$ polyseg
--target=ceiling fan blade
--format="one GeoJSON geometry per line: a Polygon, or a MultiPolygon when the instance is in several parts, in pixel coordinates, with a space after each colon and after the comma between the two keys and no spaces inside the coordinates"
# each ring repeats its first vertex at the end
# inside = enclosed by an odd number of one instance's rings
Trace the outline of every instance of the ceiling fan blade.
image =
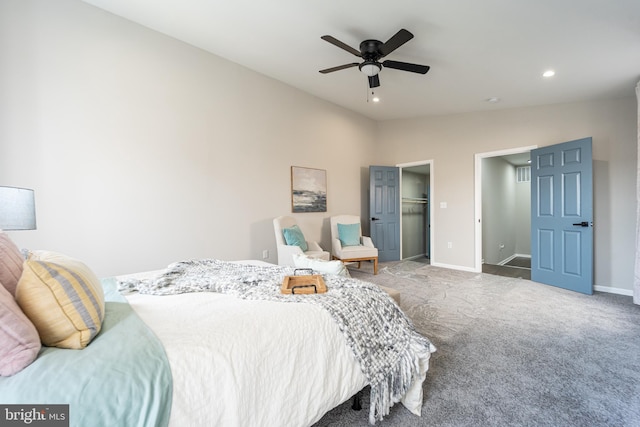
{"type": "Polygon", "coordinates": [[[414,37],[412,33],[405,29],[401,29],[385,43],[380,47],[380,51],[383,57],[389,54],[410,40],[414,37]]]}
{"type": "Polygon", "coordinates": [[[387,60],[381,63],[385,68],[389,68],[422,74],[426,74],[429,71],[430,67],[428,66],[408,63],[389,60],[387,60]]]}
{"type": "Polygon", "coordinates": [[[357,50],[344,43],[329,35],[325,35],[320,38],[348,52],[356,56],[361,57],[361,53],[357,50]]]}
{"type": "Polygon", "coordinates": [[[379,76],[377,75],[373,75],[375,76],[370,76],[368,77],[369,83],[369,87],[371,88],[375,88],[380,86],[379,76]]]}
{"type": "Polygon", "coordinates": [[[354,67],[359,65],[359,63],[351,63],[349,64],[345,64],[343,65],[330,68],[321,70],[318,72],[325,74],[345,69],[354,67]]]}

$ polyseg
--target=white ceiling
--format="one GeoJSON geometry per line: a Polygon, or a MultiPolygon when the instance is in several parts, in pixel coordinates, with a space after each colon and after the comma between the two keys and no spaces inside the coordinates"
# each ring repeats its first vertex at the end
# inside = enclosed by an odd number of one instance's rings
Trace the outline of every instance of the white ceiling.
{"type": "Polygon", "coordinates": [[[633,96],[635,85],[640,78],[640,0],[350,0],[344,1],[320,0],[82,0],[98,7],[257,71],[321,98],[377,120],[466,112],[633,96]],[[376,92],[383,100],[379,103],[367,102],[369,92],[366,77],[355,68],[320,75],[319,70],[360,60],[356,57],[319,38],[324,35],[330,35],[355,48],[365,39],[387,40],[401,28],[409,29],[416,37],[383,59],[430,65],[432,69],[425,75],[384,68],[380,74],[381,86],[376,92]],[[555,69],[556,76],[546,79],[541,76],[546,69],[555,69]],[[501,98],[497,103],[485,102],[490,97],[501,98]]]}

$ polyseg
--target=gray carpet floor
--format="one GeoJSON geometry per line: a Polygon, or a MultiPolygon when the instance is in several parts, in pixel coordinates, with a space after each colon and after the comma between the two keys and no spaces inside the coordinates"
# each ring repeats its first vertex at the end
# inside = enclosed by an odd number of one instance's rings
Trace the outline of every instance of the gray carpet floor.
{"type": "MultiPolygon", "coordinates": [[[[400,404],[396,404],[387,418],[376,425],[390,426],[640,426],[640,306],[633,305],[631,297],[600,293],[588,296],[525,280],[482,273],[471,273],[440,268],[412,261],[381,264],[379,274],[373,275],[371,266],[364,262],[361,270],[350,268],[353,277],[398,289],[402,294],[402,307],[420,332],[434,343],[438,349],[432,356],[424,388],[422,417],[414,416],[400,404]]],[[[362,411],[352,411],[348,401],[327,413],[315,426],[368,426],[368,390],[364,391],[362,411]]]]}

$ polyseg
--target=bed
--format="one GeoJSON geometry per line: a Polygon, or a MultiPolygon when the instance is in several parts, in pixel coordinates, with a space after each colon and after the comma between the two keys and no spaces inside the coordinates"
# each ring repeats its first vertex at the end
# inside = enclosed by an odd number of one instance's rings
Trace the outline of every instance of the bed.
{"type": "MultiPolygon", "coordinates": [[[[217,426],[308,426],[316,422],[328,411],[349,399],[370,383],[353,349],[346,345],[344,327],[323,307],[309,303],[284,303],[280,301],[240,297],[232,293],[210,292],[184,292],[168,295],[156,295],[122,291],[123,282],[152,280],[165,272],[157,271],[100,280],[105,296],[105,313],[102,330],[84,350],[70,350],[43,346],[36,360],[19,373],[9,377],[0,377],[0,404],[69,404],[70,426],[217,426]]],[[[422,404],[422,383],[427,372],[430,353],[436,349],[430,346],[412,349],[414,369],[410,386],[397,399],[419,416],[422,404]]],[[[241,261],[232,264],[270,269],[282,268],[257,261],[241,261]]],[[[392,311],[398,308],[387,294],[386,299],[392,311]]],[[[330,291],[333,278],[325,276],[330,291]]],[[[369,412],[370,421],[375,422],[383,413],[373,418],[369,412]]]]}

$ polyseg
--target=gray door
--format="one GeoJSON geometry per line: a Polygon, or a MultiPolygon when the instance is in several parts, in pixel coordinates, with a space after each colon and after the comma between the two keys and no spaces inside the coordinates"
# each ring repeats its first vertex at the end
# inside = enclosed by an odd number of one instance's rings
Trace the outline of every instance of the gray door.
{"type": "Polygon", "coordinates": [[[379,261],[395,261],[400,259],[400,206],[399,183],[399,168],[382,166],[370,166],[370,205],[369,212],[371,237],[379,253],[379,261]]]}
{"type": "Polygon", "coordinates": [[[541,148],[531,151],[531,170],[532,174],[531,201],[531,279],[535,281],[587,294],[593,293],[592,155],[592,138],[586,138],[541,148]]]}

